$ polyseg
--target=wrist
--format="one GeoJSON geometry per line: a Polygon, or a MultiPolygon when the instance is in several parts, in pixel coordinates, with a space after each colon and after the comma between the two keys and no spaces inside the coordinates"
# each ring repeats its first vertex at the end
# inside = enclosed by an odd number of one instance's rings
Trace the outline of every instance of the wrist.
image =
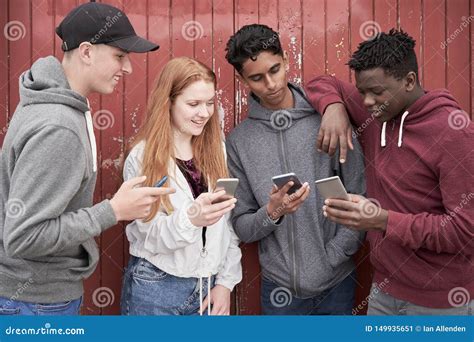
{"type": "Polygon", "coordinates": [[[270,220],[275,221],[277,221],[278,220],[280,216],[276,213],[276,211],[271,208],[270,204],[271,203],[267,204],[266,209],[267,216],[270,220]]]}
{"type": "Polygon", "coordinates": [[[118,204],[116,202],[114,198],[113,198],[109,201],[115,216],[117,221],[121,221],[123,220],[121,216],[118,208],[118,204]]]}
{"type": "Polygon", "coordinates": [[[388,222],[388,211],[384,209],[382,209],[381,208],[380,213],[378,216],[377,230],[378,229],[382,231],[386,231],[386,229],[388,222]]]}

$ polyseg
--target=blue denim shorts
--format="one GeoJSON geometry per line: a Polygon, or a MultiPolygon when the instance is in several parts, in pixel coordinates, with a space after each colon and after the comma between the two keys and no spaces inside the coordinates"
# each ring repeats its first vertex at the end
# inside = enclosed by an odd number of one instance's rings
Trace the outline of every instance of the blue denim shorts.
{"type": "MultiPolygon", "coordinates": [[[[121,304],[121,315],[199,315],[200,305],[199,278],[183,278],[174,276],[163,271],[155,266],[145,259],[130,256],[129,264],[125,273],[123,281],[121,304]]],[[[207,278],[203,278],[202,289],[202,298],[205,299],[207,295],[207,278]]],[[[215,277],[211,277],[211,287],[214,287],[215,277]]]]}
{"type": "Polygon", "coordinates": [[[82,302],[82,297],[75,300],[56,303],[34,303],[12,300],[4,297],[0,297],[0,315],[13,315],[36,316],[42,316],[61,315],[72,316],[79,315],[82,302]]]}

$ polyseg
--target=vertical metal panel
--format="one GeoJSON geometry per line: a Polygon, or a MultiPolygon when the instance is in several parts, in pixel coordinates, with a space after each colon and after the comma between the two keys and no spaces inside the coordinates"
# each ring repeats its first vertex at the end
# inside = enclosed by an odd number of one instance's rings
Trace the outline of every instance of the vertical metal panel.
{"type": "MultiPolygon", "coordinates": [[[[106,0],[126,12],[138,33],[158,42],[161,47],[158,52],[147,55],[131,55],[134,73],[126,77],[114,94],[105,96],[93,95],[89,97],[95,116],[100,168],[94,200],[98,202],[105,198],[110,198],[121,184],[121,174],[125,146],[136,133],[145,115],[147,98],[162,67],[171,57],[186,55],[194,57],[214,68],[218,78],[218,102],[222,106],[224,131],[227,135],[247,114],[247,89],[235,79],[233,69],[225,59],[225,46],[230,35],[244,25],[259,22],[279,30],[283,47],[289,52],[290,64],[289,80],[299,83],[324,73],[331,73],[345,80],[350,79],[350,72],[345,64],[351,53],[370,31],[370,27],[364,31],[368,21],[385,31],[393,27],[401,27],[417,40],[417,50],[420,67],[420,78],[427,89],[447,87],[471,115],[473,74],[474,66],[472,62],[474,32],[470,17],[474,11],[474,0],[383,0],[300,0],[296,1],[282,0],[196,0],[192,2],[184,0],[106,0]]],[[[61,43],[54,33],[54,28],[73,7],[88,0],[0,0],[0,28],[4,29],[0,43],[0,144],[4,137],[8,120],[18,103],[18,77],[36,58],[50,54],[62,58],[61,43]],[[18,26],[9,38],[5,32],[5,27],[15,21],[18,26]]],[[[118,314],[122,273],[128,258],[128,242],[124,234],[124,224],[120,224],[96,238],[101,250],[101,259],[95,273],[86,280],[83,314],[118,314]]],[[[260,272],[256,243],[243,245],[244,279],[236,290],[236,306],[239,314],[259,314],[260,272]]],[[[368,245],[356,255],[359,286],[356,297],[357,303],[363,302],[368,293],[371,271],[368,259],[368,245]]],[[[364,307],[358,314],[366,312],[364,307]]]]}
{"type": "Polygon", "coordinates": [[[446,69],[445,26],[445,0],[432,0],[423,2],[423,42],[416,42],[422,45],[423,52],[423,59],[419,59],[420,66],[424,69],[422,80],[423,86],[427,89],[434,89],[446,87],[446,69]]]}
{"type": "Polygon", "coordinates": [[[449,0],[447,3],[447,58],[447,87],[465,110],[468,111],[470,106],[470,87],[471,87],[469,75],[471,62],[470,57],[470,44],[469,26],[465,24],[469,22],[469,2],[464,0],[449,0]]]}

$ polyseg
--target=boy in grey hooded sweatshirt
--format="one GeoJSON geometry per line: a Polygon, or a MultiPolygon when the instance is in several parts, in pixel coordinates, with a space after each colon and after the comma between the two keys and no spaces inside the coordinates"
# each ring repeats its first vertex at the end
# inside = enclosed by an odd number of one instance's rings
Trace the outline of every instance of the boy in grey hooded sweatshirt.
{"type": "Polygon", "coordinates": [[[265,25],[254,24],[242,27],[228,42],[226,59],[237,69],[239,79],[250,88],[248,118],[232,131],[227,140],[228,165],[232,175],[240,180],[236,193],[237,203],[232,215],[232,223],[237,234],[243,242],[259,242],[259,258],[262,271],[261,301],[263,314],[351,314],[355,287],[353,254],[357,251],[365,235],[331,222],[322,215],[323,199],[316,190],[310,192],[307,183],[292,196],[287,195],[290,183],[280,189],[272,187],[272,176],[294,172],[302,182],[310,182],[332,176],[339,175],[349,193],[363,194],[365,189],[363,157],[357,144],[343,165],[335,158],[315,151],[316,140],[321,120],[307,100],[303,90],[287,81],[288,59],[280,44],[277,33],[265,25]]]}
{"type": "Polygon", "coordinates": [[[72,10],[56,30],[63,42],[62,47],[65,54],[62,64],[54,57],[39,58],[20,78],[20,102],[11,120],[0,155],[0,315],[73,315],[79,313],[84,279],[92,274],[100,256],[93,237],[120,221],[145,217],[159,195],[171,192],[164,189],[134,187],[144,181],[142,177],[125,182],[112,199],[93,205],[92,201],[97,172],[96,147],[90,110],[86,96],[94,92],[104,94],[112,93],[121,75],[132,72],[128,52],[143,52],[156,50],[158,46],[137,36],[127,18],[119,9],[105,4],[87,3],[72,10]],[[113,28],[103,29],[110,18],[115,18],[113,28]]]}

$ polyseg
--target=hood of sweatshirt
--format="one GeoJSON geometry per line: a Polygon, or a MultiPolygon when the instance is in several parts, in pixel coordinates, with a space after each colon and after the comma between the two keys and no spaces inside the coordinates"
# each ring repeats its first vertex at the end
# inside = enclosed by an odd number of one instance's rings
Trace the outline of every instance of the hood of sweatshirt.
{"type": "Polygon", "coordinates": [[[71,89],[61,64],[56,58],[52,56],[38,59],[29,70],[25,71],[20,77],[19,83],[20,103],[23,107],[34,104],[63,104],[74,108],[84,113],[89,110],[87,103],[87,99],[71,89]]]}
{"type": "Polygon", "coordinates": [[[288,86],[292,92],[294,99],[294,107],[286,109],[276,110],[269,109],[262,106],[259,99],[255,94],[251,93],[249,97],[249,106],[248,117],[254,119],[262,121],[265,126],[277,131],[286,130],[292,126],[293,121],[299,120],[311,115],[314,115],[314,109],[306,99],[304,92],[301,88],[288,82],[288,86]]]}
{"type": "MultiPolygon", "coordinates": [[[[398,147],[402,147],[403,137],[403,130],[404,124],[415,124],[426,117],[428,115],[435,115],[436,108],[443,108],[450,107],[455,110],[462,110],[452,95],[445,89],[438,89],[426,93],[416,101],[400,116],[397,117],[392,121],[400,125],[398,143],[398,147]]],[[[387,122],[382,123],[381,138],[381,146],[386,147],[386,130],[387,122]]]]}

